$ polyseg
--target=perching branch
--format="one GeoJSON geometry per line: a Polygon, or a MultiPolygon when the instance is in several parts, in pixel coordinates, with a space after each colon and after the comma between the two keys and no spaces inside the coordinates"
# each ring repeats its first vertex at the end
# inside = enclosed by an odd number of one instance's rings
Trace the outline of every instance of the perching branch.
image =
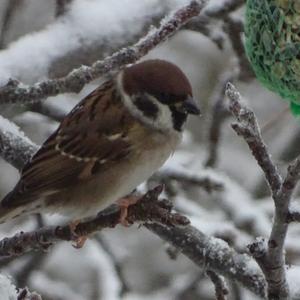
{"type": "Polygon", "coordinates": [[[245,4],[246,1],[244,0],[223,0],[223,3],[220,3],[220,5],[217,5],[210,8],[205,9],[205,14],[210,17],[217,18],[222,18],[232,12],[236,10],[245,4]]]}
{"type": "Polygon", "coordinates": [[[291,216],[289,209],[290,202],[296,185],[300,177],[300,160],[298,159],[288,167],[287,175],[283,181],[277,168],[271,158],[261,136],[260,131],[255,115],[241,100],[241,96],[232,84],[228,84],[226,93],[230,101],[230,110],[237,120],[232,126],[235,131],[244,138],[265,175],[271,191],[275,206],[275,211],[271,234],[267,243],[261,239],[257,240],[249,246],[251,254],[255,257],[265,276],[268,286],[268,299],[290,299],[289,288],[286,277],[284,247],[285,240],[287,232],[289,220],[291,216]]]}
{"type": "Polygon", "coordinates": [[[49,79],[35,84],[31,86],[25,86],[16,80],[11,80],[4,86],[0,90],[0,104],[11,103],[31,103],[36,102],[51,96],[55,96],[62,93],[73,92],[77,93],[89,82],[112,71],[120,69],[126,65],[135,62],[145,55],[151,50],[171,36],[192,18],[198,15],[206,2],[205,0],[201,0],[197,1],[193,0],[190,4],[179,9],[162,22],[159,28],[155,30],[151,29],[148,34],[131,47],[124,48],[101,61],[96,61],[91,67],[83,66],[70,72],[67,76],[59,79],[49,79]]]}
{"type": "MultiPolygon", "coordinates": [[[[73,231],[70,225],[46,227],[27,233],[22,232],[11,238],[6,238],[0,241],[0,256],[19,256],[33,249],[38,250],[47,250],[52,244],[61,240],[68,241],[76,240],[76,238],[90,235],[105,228],[113,228],[119,223],[121,211],[119,207],[112,205],[112,206],[98,214],[96,218],[83,222],[79,223],[73,231]]],[[[128,210],[127,221],[131,224],[138,222],[157,222],[168,226],[187,225],[189,222],[187,218],[176,213],[171,213],[172,205],[167,201],[159,201],[158,197],[162,191],[162,186],[158,186],[141,197],[137,204],[130,206],[128,210]]]]}

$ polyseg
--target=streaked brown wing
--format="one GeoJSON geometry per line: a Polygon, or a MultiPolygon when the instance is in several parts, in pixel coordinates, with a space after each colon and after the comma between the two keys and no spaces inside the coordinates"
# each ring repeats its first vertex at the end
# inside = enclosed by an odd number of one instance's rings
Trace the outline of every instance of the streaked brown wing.
{"type": "Polygon", "coordinates": [[[133,121],[130,115],[122,108],[122,104],[117,95],[113,87],[113,83],[109,81],[95,90],[85,98],[65,117],[57,131],[52,134],[23,169],[20,180],[13,191],[3,200],[2,205],[11,207],[27,203],[40,197],[55,193],[74,185],[83,180],[87,180],[97,173],[103,171],[111,166],[111,164],[127,156],[130,151],[129,144],[125,138],[133,121]]]}

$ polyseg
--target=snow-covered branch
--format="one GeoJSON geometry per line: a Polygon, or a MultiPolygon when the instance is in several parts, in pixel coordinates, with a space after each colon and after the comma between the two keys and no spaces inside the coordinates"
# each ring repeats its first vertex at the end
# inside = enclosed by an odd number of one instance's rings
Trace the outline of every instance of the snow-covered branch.
{"type": "Polygon", "coordinates": [[[110,72],[121,68],[128,64],[133,63],[145,55],[156,46],[164,41],[176,32],[192,18],[198,15],[203,7],[206,1],[194,1],[189,4],[179,9],[168,17],[164,19],[159,28],[150,30],[148,34],[131,47],[124,48],[101,61],[96,61],[91,67],[83,66],[70,72],[67,76],[59,79],[50,79],[39,82],[31,86],[25,86],[16,80],[11,80],[4,86],[0,90],[0,104],[11,103],[31,103],[39,101],[47,97],[69,92],[79,92],[85,85],[93,80],[110,72]]]}
{"type": "Polygon", "coordinates": [[[258,163],[262,169],[265,175],[267,181],[270,187],[273,196],[276,196],[281,187],[282,181],[281,175],[280,175],[276,166],[272,160],[270,155],[264,142],[261,135],[259,126],[256,118],[253,111],[244,105],[241,100],[241,96],[232,84],[228,83],[226,91],[226,94],[230,100],[230,106],[229,108],[233,115],[237,120],[237,122],[232,124],[232,128],[236,131],[236,133],[244,138],[258,163]]]}
{"type": "Polygon", "coordinates": [[[287,175],[283,181],[277,168],[273,162],[260,133],[260,129],[256,118],[254,112],[243,103],[240,95],[233,85],[229,83],[227,87],[226,93],[230,101],[230,109],[232,113],[237,120],[232,126],[235,131],[244,138],[265,175],[271,191],[275,206],[275,210],[273,224],[271,233],[267,243],[262,239],[257,240],[249,246],[251,254],[255,257],[265,276],[268,286],[268,299],[289,299],[289,288],[286,277],[286,272],[284,246],[288,228],[289,220],[291,216],[289,208],[293,192],[300,177],[300,162],[299,158],[292,164],[288,168],[287,175]]]}
{"type": "Polygon", "coordinates": [[[229,292],[225,280],[224,282],[224,278],[218,275],[214,272],[210,270],[209,269],[206,273],[213,283],[215,287],[215,291],[216,299],[219,300],[226,300],[229,292]]]}
{"type": "Polygon", "coordinates": [[[24,134],[18,127],[18,126],[6,119],[0,116],[0,156],[5,159],[5,160],[16,168],[21,169],[24,165],[38,149],[38,146],[33,143],[30,139],[26,138],[24,134]]]}
{"type": "Polygon", "coordinates": [[[178,249],[200,267],[204,267],[233,280],[237,281],[257,295],[263,297],[265,296],[265,281],[261,272],[257,268],[253,266],[253,261],[246,255],[236,253],[233,249],[229,247],[227,243],[219,239],[213,237],[209,237],[194,227],[190,225],[183,227],[168,227],[157,224],[146,224],[145,226],[160,237],[178,249]]]}
{"type": "MultiPolygon", "coordinates": [[[[99,213],[96,218],[79,223],[75,229],[70,225],[50,227],[46,227],[30,232],[18,234],[11,238],[6,238],[0,241],[0,256],[18,256],[34,249],[44,250],[53,244],[61,240],[68,241],[75,241],[80,237],[87,236],[102,229],[115,227],[120,221],[121,209],[114,205],[99,213]]],[[[126,218],[127,222],[130,224],[137,222],[147,223],[148,222],[156,222],[161,223],[167,226],[174,226],[179,225],[183,226],[189,223],[188,219],[180,214],[171,212],[172,204],[166,200],[159,201],[158,198],[162,191],[162,186],[158,186],[141,197],[137,204],[133,205],[128,208],[128,214],[126,218]]]]}

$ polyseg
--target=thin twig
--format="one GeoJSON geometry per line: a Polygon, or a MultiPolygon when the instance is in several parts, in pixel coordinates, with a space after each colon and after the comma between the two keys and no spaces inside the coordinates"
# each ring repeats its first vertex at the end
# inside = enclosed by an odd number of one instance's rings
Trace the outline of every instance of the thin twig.
{"type": "Polygon", "coordinates": [[[248,264],[252,263],[246,255],[238,254],[223,241],[219,243],[220,240],[208,237],[197,229],[190,225],[182,227],[169,227],[158,224],[147,224],[144,226],[161,238],[175,247],[183,254],[193,261],[194,263],[202,268],[210,269],[221,275],[239,282],[245,287],[260,297],[266,297],[265,291],[266,283],[261,272],[254,271],[253,267],[248,264]],[[250,267],[251,272],[248,271],[250,267]]]}
{"type": "Polygon", "coordinates": [[[63,16],[67,11],[68,7],[73,0],[56,0],[55,15],[56,18],[63,16]]]}
{"type": "Polygon", "coordinates": [[[228,34],[229,40],[235,53],[237,58],[238,58],[239,68],[239,79],[243,81],[249,81],[249,80],[254,78],[254,73],[246,55],[243,42],[242,39],[242,34],[244,30],[242,21],[229,16],[224,17],[224,29],[227,34],[228,34]]]}
{"type": "Polygon", "coordinates": [[[204,273],[201,271],[202,272],[198,272],[194,278],[191,278],[187,283],[185,287],[179,291],[177,295],[175,296],[175,300],[190,299],[192,295],[193,296],[195,297],[199,296],[199,292],[198,292],[197,288],[199,285],[199,284],[204,277],[204,273]]]}
{"type": "MultiPolygon", "coordinates": [[[[37,270],[41,268],[47,256],[47,252],[36,252],[31,255],[25,263],[20,270],[17,271],[15,276],[16,286],[19,288],[24,288],[28,285],[28,281],[32,273],[37,270]]],[[[37,229],[41,228],[41,227],[45,226],[43,219],[40,214],[36,214],[36,225],[37,229]]]]}
{"type": "Polygon", "coordinates": [[[212,31],[209,26],[212,18],[217,19],[223,19],[227,18],[229,14],[241,7],[246,2],[243,0],[225,0],[221,3],[218,3],[218,5],[209,6],[203,10],[200,16],[193,19],[184,26],[184,29],[186,29],[194,31],[199,32],[211,39],[212,43],[213,41],[219,49],[223,49],[224,45],[224,38],[220,35],[215,35],[212,31]]]}
{"type": "Polygon", "coordinates": [[[21,290],[18,295],[17,300],[42,300],[42,297],[38,294],[36,292],[32,292],[32,293],[27,289],[29,288],[25,288],[21,290]]]}
{"type": "Polygon", "coordinates": [[[174,180],[180,183],[190,185],[194,185],[203,188],[206,192],[210,193],[213,191],[222,191],[224,188],[224,184],[208,176],[204,176],[184,170],[178,170],[165,168],[161,171],[156,172],[153,176],[154,181],[155,180],[162,181],[164,182],[174,180]]]}
{"type": "Polygon", "coordinates": [[[218,147],[220,142],[221,136],[222,125],[224,121],[228,115],[228,111],[226,110],[225,101],[225,90],[227,82],[232,80],[234,76],[232,73],[225,73],[220,79],[213,94],[212,98],[209,102],[211,106],[210,112],[211,111],[210,115],[208,135],[208,157],[205,163],[205,167],[213,167],[217,164],[218,156],[218,147]]]}
{"type": "Polygon", "coordinates": [[[211,17],[219,19],[224,17],[225,16],[238,9],[245,4],[246,1],[244,0],[223,0],[222,3],[219,4],[211,7],[209,7],[203,12],[209,17],[211,17]]]}
{"type": "Polygon", "coordinates": [[[226,91],[226,94],[230,100],[230,104],[229,108],[234,117],[236,118],[237,122],[232,124],[232,128],[236,131],[236,133],[244,138],[258,163],[262,169],[265,175],[267,181],[274,196],[279,192],[282,183],[282,179],[275,164],[273,162],[265,144],[261,136],[260,130],[258,125],[257,120],[252,110],[251,110],[242,103],[240,95],[233,85],[228,83],[226,91]]]}
{"type": "Polygon", "coordinates": [[[5,47],[5,43],[7,32],[8,32],[11,21],[16,11],[19,7],[22,4],[23,0],[8,0],[8,2],[5,14],[4,15],[0,33],[0,49],[2,49],[5,47]]]}
{"type": "Polygon", "coordinates": [[[226,282],[225,282],[223,277],[220,276],[216,273],[210,270],[207,270],[206,273],[211,280],[215,287],[215,290],[216,300],[226,300],[229,293],[229,291],[226,282]]]}

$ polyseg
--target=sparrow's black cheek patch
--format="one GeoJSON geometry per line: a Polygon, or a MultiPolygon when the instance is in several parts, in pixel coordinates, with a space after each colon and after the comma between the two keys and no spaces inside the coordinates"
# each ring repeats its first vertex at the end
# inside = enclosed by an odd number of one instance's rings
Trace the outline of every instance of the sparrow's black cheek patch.
{"type": "Polygon", "coordinates": [[[185,113],[182,113],[178,111],[173,107],[171,107],[172,116],[173,124],[173,128],[178,131],[182,131],[182,128],[185,122],[186,122],[187,116],[185,113]]]}
{"type": "Polygon", "coordinates": [[[159,110],[156,104],[151,101],[146,95],[138,95],[140,96],[135,96],[134,101],[134,103],[139,110],[142,111],[145,116],[154,119],[156,119],[158,115],[159,111],[159,110]]]}

